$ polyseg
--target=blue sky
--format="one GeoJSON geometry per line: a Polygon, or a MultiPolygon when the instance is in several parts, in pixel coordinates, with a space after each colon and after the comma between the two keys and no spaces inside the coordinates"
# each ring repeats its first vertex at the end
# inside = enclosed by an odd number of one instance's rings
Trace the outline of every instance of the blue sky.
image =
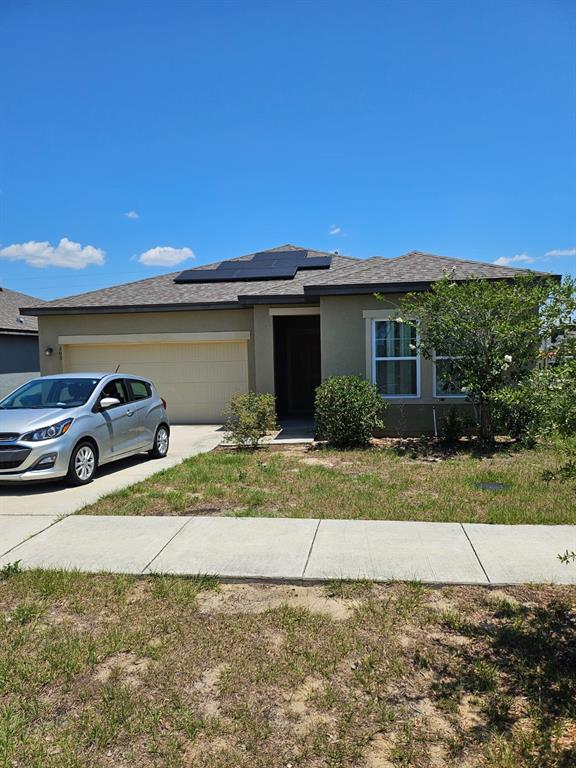
{"type": "Polygon", "coordinates": [[[75,2],[0,0],[0,284],[44,298],[85,291],[289,242],[359,256],[395,256],[413,249],[482,261],[511,260],[516,265],[576,274],[576,6],[562,0],[455,2],[176,2],[172,0],[75,2]]]}

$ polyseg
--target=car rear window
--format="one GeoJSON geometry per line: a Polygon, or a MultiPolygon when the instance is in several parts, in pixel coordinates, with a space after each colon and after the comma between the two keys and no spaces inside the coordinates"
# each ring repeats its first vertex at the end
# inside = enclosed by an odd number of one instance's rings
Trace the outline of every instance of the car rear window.
{"type": "Polygon", "coordinates": [[[150,385],[146,382],[138,380],[128,380],[129,389],[131,390],[132,400],[141,400],[152,396],[152,390],[150,385]]]}

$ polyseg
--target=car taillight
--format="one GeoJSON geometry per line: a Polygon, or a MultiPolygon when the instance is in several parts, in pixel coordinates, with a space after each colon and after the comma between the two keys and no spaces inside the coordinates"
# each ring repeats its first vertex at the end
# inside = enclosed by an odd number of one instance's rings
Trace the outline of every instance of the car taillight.
{"type": "Polygon", "coordinates": [[[167,409],[167,403],[165,399],[163,398],[161,398],[161,401],[165,410],[167,409]]]}

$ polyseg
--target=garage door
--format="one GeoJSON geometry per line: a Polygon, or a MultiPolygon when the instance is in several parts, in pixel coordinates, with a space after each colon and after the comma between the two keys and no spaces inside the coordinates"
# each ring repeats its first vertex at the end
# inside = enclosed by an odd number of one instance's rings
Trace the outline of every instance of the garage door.
{"type": "Polygon", "coordinates": [[[248,391],[247,343],[243,341],[227,342],[175,343],[86,344],[64,346],[63,367],[65,372],[96,371],[115,371],[119,365],[119,373],[134,374],[149,378],[156,386],[160,394],[168,402],[168,412],[172,423],[218,423],[222,421],[222,413],[235,393],[248,391]]]}

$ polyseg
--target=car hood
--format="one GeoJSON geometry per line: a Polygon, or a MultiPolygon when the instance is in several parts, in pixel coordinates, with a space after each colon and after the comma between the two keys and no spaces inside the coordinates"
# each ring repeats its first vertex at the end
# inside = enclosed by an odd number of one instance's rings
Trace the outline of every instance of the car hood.
{"type": "Polygon", "coordinates": [[[76,408],[47,408],[35,409],[0,409],[0,433],[15,433],[22,434],[32,430],[48,426],[52,424],[74,416],[78,409],[76,408]]]}

